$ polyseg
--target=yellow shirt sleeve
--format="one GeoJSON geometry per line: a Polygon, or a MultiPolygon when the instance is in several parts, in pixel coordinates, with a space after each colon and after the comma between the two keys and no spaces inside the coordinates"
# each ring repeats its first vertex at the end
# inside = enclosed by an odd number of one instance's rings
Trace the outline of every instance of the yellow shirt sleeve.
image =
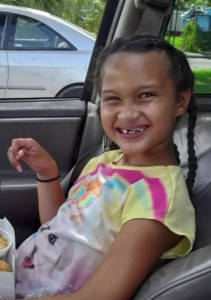
{"type": "Polygon", "coordinates": [[[195,232],[196,228],[195,219],[195,211],[189,197],[185,181],[184,181],[182,172],[178,173],[174,172],[171,172],[172,182],[173,185],[172,190],[172,198],[170,202],[169,210],[164,220],[164,223],[170,230],[179,235],[183,237],[180,242],[177,246],[170,250],[165,253],[161,258],[170,258],[179,257],[183,256],[191,251],[195,238],[195,232]]]}
{"type": "Polygon", "coordinates": [[[162,258],[174,258],[182,256],[191,251],[195,237],[195,214],[193,206],[189,197],[184,177],[182,171],[179,167],[171,166],[158,169],[155,173],[151,172],[152,181],[145,179],[139,181],[129,187],[125,195],[125,203],[122,212],[122,217],[121,221],[122,225],[130,220],[139,218],[156,220],[163,223],[170,230],[176,234],[181,236],[182,238],[180,242],[177,246],[163,254],[162,258]],[[159,178],[154,179],[152,175],[156,173],[159,173],[159,178]]]}

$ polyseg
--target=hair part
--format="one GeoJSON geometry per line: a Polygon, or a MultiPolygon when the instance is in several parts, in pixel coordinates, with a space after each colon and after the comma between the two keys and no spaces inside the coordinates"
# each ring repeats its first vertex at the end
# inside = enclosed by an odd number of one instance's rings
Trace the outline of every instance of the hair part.
{"type": "MultiPolygon", "coordinates": [[[[190,197],[192,193],[196,175],[197,167],[197,160],[194,145],[194,132],[197,116],[197,107],[195,99],[193,95],[194,79],[194,75],[190,67],[186,57],[183,52],[175,48],[162,38],[150,35],[133,35],[135,36],[120,38],[116,39],[113,43],[103,49],[98,58],[94,76],[94,89],[97,95],[101,95],[103,71],[104,66],[108,58],[112,55],[123,53],[134,53],[139,54],[148,53],[153,51],[163,53],[165,54],[169,62],[169,74],[175,87],[175,91],[177,95],[190,89],[191,91],[191,97],[187,111],[189,115],[189,120],[187,134],[188,160],[188,167],[189,169],[186,181],[190,197]]],[[[174,143],[174,151],[178,164],[180,164],[179,153],[177,146],[174,143]]],[[[100,104],[99,102],[98,112],[100,115],[100,104]]],[[[114,146],[116,148],[115,143],[114,146]]]]}

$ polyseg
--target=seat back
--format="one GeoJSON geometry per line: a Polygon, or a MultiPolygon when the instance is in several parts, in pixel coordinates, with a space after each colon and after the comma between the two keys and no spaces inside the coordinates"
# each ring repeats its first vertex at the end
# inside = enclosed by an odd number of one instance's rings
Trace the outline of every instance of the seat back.
{"type": "MultiPolygon", "coordinates": [[[[198,164],[198,168],[194,188],[193,204],[196,212],[196,238],[194,246],[194,250],[211,244],[211,217],[210,219],[211,211],[211,117],[209,112],[205,112],[203,113],[199,113],[196,126],[195,133],[195,146],[198,164]]],[[[180,152],[181,166],[183,167],[184,173],[186,176],[188,171],[187,162],[188,158],[187,151],[187,126],[188,120],[186,115],[184,118],[182,118],[175,133],[175,142],[178,146],[179,152],[180,152]]]]}
{"type": "MultiPolygon", "coordinates": [[[[137,292],[133,300],[158,300],[181,299],[190,300],[197,299],[210,300],[211,288],[210,284],[211,278],[211,233],[210,229],[211,223],[211,178],[210,174],[211,166],[211,137],[210,133],[211,127],[211,118],[209,112],[205,113],[200,113],[198,117],[195,133],[195,141],[198,166],[197,174],[194,187],[194,194],[193,203],[196,213],[196,237],[193,251],[184,257],[170,262],[163,266],[156,269],[147,279],[137,292]]],[[[181,165],[186,176],[188,170],[187,165],[187,116],[185,116],[181,121],[175,134],[175,142],[178,146],[180,153],[181,165]]]]}

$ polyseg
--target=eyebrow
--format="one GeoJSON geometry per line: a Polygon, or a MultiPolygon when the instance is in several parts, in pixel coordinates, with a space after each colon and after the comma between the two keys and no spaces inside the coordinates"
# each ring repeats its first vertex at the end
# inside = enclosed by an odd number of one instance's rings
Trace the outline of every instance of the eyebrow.
{"type": "MultiPolygon", "coordinates": [[[[148,85],[140,86],[136,89],[138,90],[151,89],[160,89],[161,87],[161,86],[154,84],[150,84],[148,85]]],[[[104,89],[106,90],[102,90],[102,94],[110,93],[114,93],[118,92],[113,89],[104,89]]]]}
{"type": "Polygon", "coordinates": [[[102,94],[111,93],[116,93],[116,91],[111,89],[106,89],[108,90],[102,90],[102,94]]]}

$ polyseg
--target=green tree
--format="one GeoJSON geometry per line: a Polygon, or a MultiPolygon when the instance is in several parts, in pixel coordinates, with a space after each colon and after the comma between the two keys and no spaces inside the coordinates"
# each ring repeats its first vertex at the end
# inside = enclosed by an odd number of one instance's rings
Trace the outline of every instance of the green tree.
{"type": "Polygon", "coordinates": [[[179,9],[187,9],[187,10],[194,6],[198,6],[211,7],[211,0],[177,0],[176,2],[176,6],[179,6],[179,9]]]}
{"type": "Polygon", "coordinates": [[[103,0],[66,0],[66,3],[64,9],[63,18],[70,21],[75,24],[94,34],[97,34],[101,20],[105,5],[103,0]]]}
{"type": "Polygon", "coordinates": [[[23,6],[31,8],[39,9],[45,11],[46,11],[58,16],[62,16],[63,10],[64,0],[22,0],[0,0],[1,5],[2,4],[6,4],[19,6],[23,6]]]}

